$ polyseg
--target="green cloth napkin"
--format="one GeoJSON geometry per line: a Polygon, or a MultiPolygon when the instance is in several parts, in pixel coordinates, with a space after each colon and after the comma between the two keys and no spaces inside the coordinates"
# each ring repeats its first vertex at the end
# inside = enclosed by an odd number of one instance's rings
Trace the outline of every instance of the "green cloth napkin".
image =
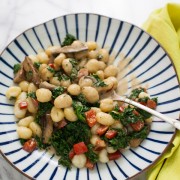
{"type": "MultiPolygon", "coordinates": [[[[145,31],[146,31],[154,37],[165,49],[168,53],[172,59],[179,78],[180,80],[180,4],[175,4],[169,3],[163,8],[157,10],[153,12],[152,13],[148,19],[144,24],[143,27],[145,31]]],[[[158,161],[148,172],[148,180],[180,180],[180,131],[177,131],[175,138],[172,143],[171,146],[166,152],[158,161]]]]}

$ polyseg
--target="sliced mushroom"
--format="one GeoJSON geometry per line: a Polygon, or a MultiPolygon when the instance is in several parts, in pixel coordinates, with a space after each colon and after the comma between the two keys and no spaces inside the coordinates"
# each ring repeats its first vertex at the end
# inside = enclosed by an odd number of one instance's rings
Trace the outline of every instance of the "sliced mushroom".
{"type": "Polygon", "coordinates": [[[25,71],[26,79],[31,82],[32,82],[36,85],[38,86],[40,84],[41,80],[40,76],[37,70],[34,66],[32,61],[29,57],[25,57],[25,59],[22,64],[25,71]]]}
{"type": "Polygon", "coordinates": [[[46,113],[45,117],[44,115],[43,118],[41,120],[42,125],[43,129],[43,143],[47,144],[49,142],[49,138],[51,137],[53,130],[53,120],[52,122],[51,115],[49,113],[46,113]]]}
{"type": "Polygon", "coordinates": [[[53,50],[52,55],[56,56],[58,54],[63,53],[67,55],[68,57],[72,57],[73,59],[73,57],[79,59],[81,56],[81,58],[87,55],[88,51],[88,47],[83,43],[73,43],[72,45],[61,47],[54,49],[54,52],[53,50]]]}
{"type": "Polygon", "coordinates": [[[41,82],[39,86],[39,88],[45,88],[51,90],[52,90],[58,86],[56,86],[54,85],[49,83],[46,81],[42,82],[41,82]]]}
{"type": "Polygon", "coordinates": [[[25,72],[22,65],[21,66],[21,67],[19,71],[15,74],[14,81],[15,83],[19,83],[24,80],[25,80],[25,72]]]}

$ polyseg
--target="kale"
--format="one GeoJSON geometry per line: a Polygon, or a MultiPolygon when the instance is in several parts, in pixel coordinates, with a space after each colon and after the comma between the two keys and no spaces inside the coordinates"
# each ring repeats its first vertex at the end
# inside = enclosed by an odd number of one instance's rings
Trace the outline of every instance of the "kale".
{"type": "Polygon", "coordinates": [[[155,104],[158,104],[158,97],[153,98],[150,100],[152,100],[157,103],[155,104]]]}
{"type": "Polygon", "coordinates": [[[147,136],[149,132],[149,127],[147,126],[145,126],[142,128],[143,129],[137,132],[134,131],[128,135],[130,138],[130,139],[134,139],[139,138],[137,139],[141,138],[139,139],[145,139],[147,136]]]}
{"type": "Polygon", "coordinates": [[[119,112],[119,105],[117,103],[114,108],[114,111],[119,112]]]}
{"type": "Polygon", "coordinates": [[[41,64],[42,63],[37,62],[34,62],[34,66],[36,69],[40,69],[39,68],[41,64]]]}
{"type": "Polygon", "coordinates": [[[82,104],[86,105],[88,103],[85,97],[81,92],[80,94],[74,97],[75,100],[76,98],[76,100],[81,102],[82,104]]]}
{"type": "Polygon", "coordinates": [[[124,111],[121,116],[120,120],[123,125],[126,126],[131,123],[134,123],[138,121],[143,119],[142,115],[140,114],[138,115],[134,114],[134,112],[135,108],[131,108],[129,105],[128,107],[124,109],[124,111]]]}
{"type": "Polygon", "coordinates": [[[118,113],[120,112],[115,111],[111,111],[109,114],[111,115],[113,119],[118,120],[120,120],[122,118],[122,114],[118,113]]]}
{"type": "Polygon", "coordinates": [[[76,59],[70,58],[69,62],[72,64],[72,68],[71,72],[70,77],[72,81],[76,79],[78,74],[78,69],[79,69],[77,65],[78,65],[77,61],[75,60],[76,59]]]}
{"type": "Polygon", "coordinates": [[[79,64],[78,63],[75,59],[71,58],[70,57],[69,62],[73,65],[71,66],[75,67],[79,64]]]}
{"type": "Polygon", "coordinates": [[[75,101],[79,101],[80,102],[84,105],[85,105],[89,107],[99,107],[100,105],[100,103],[98,102],[91,104],[93,103],[88,103],[85,97],[81,92],[79,95],[75,96],[73,96],[73,98],[75,101]]]}
{"type": "Polygon", "coordinates": [[[55,72],[54,68],[53,68],[49,66],[47,67],[48,71],[52,72],[50,73],[55,73],[55,72]]]}
{"type": "Polygon", "coordinates": [[[16,74],[21,68],[21,64],[17,63],[19,64],[15,64],[13,68],[14,74],[16,74]]]}
{"type": "Polygon", "coordinates": [[[36,99],[36,95],[35,92],[29,92],[31,93],[27,93],[27,97],[32,97],[30,98],[36,99]]]}
{"type": "Polygon", "coordinates": [[[34,137],[37,143],[37,147],[40,149],[46,149],[49,145],[50,144],[45,144],[43,143],[43,139],[37,136],[34,137]]]}
{"type": "Polygon", "coordinates": [[[76,101],[73,101],[73,109],[74,109],[77,116],[80,121],[85,122],[86,122],[85,113],[87,111],[91,108],[89,107],[84,105],[80,102],[76,101]]]}
{"type": "Polygon", "coordinates": [[[60,95],[64,93],[65,89],[64,87],[60,86],[55,88],[52,90],[52,96],[54,99],[60,95]]]}
{"type": "Polygon", "coordinates": [[[26,71],[26,77],[29,82],[31,80],[33,76],[33,72],[32,71],[28,71],[27,73],[26,71]]]}
{"type": "Polygon", "coordinates": [[[103,135],[102,139],[109,144],[107,145],[110,146],[114,148],[116,150],[122,148],[126,148],[128,145],[130,138],[128,137],[126,132],[122,129],[113,129],[117,131],[117,134],[114,138],[110,139],[109,139],[104,136],[103,135]]]}
{"type": "Polygon", "coordinates": [[[96,154],[93,150],[93,146],[94,145],[90,144],[86,147],[88,147],[88,152],[85,153],[86,157],[93,163],[96,163],[98,161],[98,157],[97,152],[96,154]]]}
{"type": "Polygon", "coordinates": [[[105,82],[101,80],[98,75],[94,74],[90,75],[94,77],[93,78],[97,81],[95,83],[94,81],[94,86],[99,87],[104,87],[108,85],[104,83],[105,82]]]}
{"type": "Polygon", "coordinates": [[[72,81],[76,79],[78,74],[78,70],[77,69],[73,67],[70,75],[70,78],[72,81]]]}
{"type": "Polygon", "coordinates": [[[134,99],[138,98],[138,96],[140,93],[146,91],[142,88],[137,88],[133,90],[132,91],[129,97],[130,99],[134,99]]]}
{"type": "Polygon", "coordinates": [[[60,164],[69,168],[70,170],[71,166],[71,161],[69,158],[69,153],[73,147],[73,145],[80,142],[84,142],[85,144],[89,144],[89,140],[91,136],[90,129],[87,124],[84,123],[80,121],[75,121],[77,122],[72,122],[68,123],[65,127],[54,132],[53,132],[52,136],[50,140],[51,144],[54,148],[56,151],[57,155],[59,155],[61,156],[58,162],[60,164]]]}
{"type": "Polygon", "coordinates": [[[152,115],[146,111],[138,108],[136,109],[139,113],[139,115],[140,113],[144,120],[145,119],[150,118],[152,115]]]}
{"type": "Polygon", "coordinates": [[[73,42],[74,41],[77,39],[72,35],[71,34],[67,34],[63,42],[62,43],[61,47],[62,45],[62,47],[65,46],[71,45],[73,42]]]}
{"type": "Polygon", "coordinates": [[[60,71],[56,71],[54,75],[54,77],[58,77],[58,80],[61,81],[61,80],[66,81],[70,79],[71,78],[64,73],[65,72],[60,71]]]}
{"type": "Polygon", "coordinates": [[[62,156],[61,154],[61,158],[58,160],[58,164],[64,165],[62,166],[69,168],[67,169],[71,169],[71,161],[67,155],[65,156],[66,155],[62,156]]]}
{"type": "Polygon", "coordinates": [[[53,106],[53,104],[49,102],[44,102],[46,103],[39,102],[38,106],[38,110],[35,117],[35,121],[39,124],[40,124],[40,119],[44,116],[47,111],[51,111],[51,110],[53,106]]]}
{"type": "Polygon", "coordinates": [[[19,138],[21,145],[23,146],[27,140],[28,139],[25,139],[19,138]]]}

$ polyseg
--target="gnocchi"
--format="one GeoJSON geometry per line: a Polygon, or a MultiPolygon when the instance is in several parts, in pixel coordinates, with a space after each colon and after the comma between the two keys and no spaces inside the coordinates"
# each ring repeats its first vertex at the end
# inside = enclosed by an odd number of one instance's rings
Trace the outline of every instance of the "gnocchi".
{"type": "MultiPolygon", "coordinates": [[[[112,62],[113,58],[109,54],[108,50],[100,47],[93,41],[89,41],[84,43],[76,39],[72,35],[68,34],[61,46],[51,46],[35,55],[30,55],[27,62],[27,58],[19,65],[23,67],[24,74],[32,75],[32,79],[25,76],[19,78],[19,69],[15,74],[16,81],[19,86],[13,86],[7,89],[6,96],[9,99],[15,99],[14,110],[14,114],[17,119],[17,132],[18,136],[26,141],[22,148],[29,152],[28,147],[24,148],[32,139],[35,146],[47,147],[48,145],[52,146],[60,157],[59,163],[69,168],[73,165],[78,168],[93,168],[96,162],[106,163],[120,157],[120,151],[124,150],[130,147],[137,147],[147,137],[152,121],[152,117],[145,118],[138,109],[133,106],[113,100],[109,95],[112,91],[122,87],[118,84],[119,70],[112,62]]],[[[158,100],[151,98],[146,89],[140,87],[132,90],[129,98],[150,107],[150,108],[155,109],[158,100]]]]}

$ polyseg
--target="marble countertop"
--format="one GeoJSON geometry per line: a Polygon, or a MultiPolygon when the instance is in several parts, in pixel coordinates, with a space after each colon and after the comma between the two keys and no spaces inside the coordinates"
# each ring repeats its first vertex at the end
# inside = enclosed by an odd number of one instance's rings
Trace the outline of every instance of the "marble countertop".
{"type": "MultiPolygon", "coordinates": [[[[38,24],[59,16],[72,13],[83,12],[97,13],[119,19],[127,21],[134,24],[138,26],[142,26],[143,22],[147,19],[150,13],[157,8],[164,7],[166,3],[171,2],[177,2],[178,4],[179,0],[144,0],[95,0],[29,0],[31,1],[23,0],[1,0],[0,5],[0,52],[17,36],[25,30],[38,24]]],[[[6,162],[0,154],[0,180],[26,180],[28,179],[17,171],[6,162]]],[[[135,179],[145,179],[145,173],[135,179]]]]}

